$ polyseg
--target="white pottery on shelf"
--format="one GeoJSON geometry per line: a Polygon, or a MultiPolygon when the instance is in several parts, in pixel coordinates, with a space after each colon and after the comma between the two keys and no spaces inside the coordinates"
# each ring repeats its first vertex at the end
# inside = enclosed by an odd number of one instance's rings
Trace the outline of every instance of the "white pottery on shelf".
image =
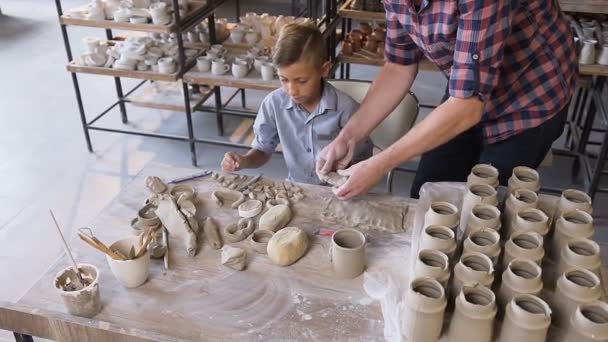
{"type": "Polygon", "coordinates": [[[578,209],[563,213],[556,221],[552,239],[551,250],[551,254],[553,259],[559,258],[561,251],[568,241],[586,238],[590,239],[594,236],[593,218],[590,214],[578,209]]]}
{"type": "Polygon", "coordinates": [[[608,341],[608,304],[600,301],[593,302],[579,305],[570,319],[568,328],[566,330],[566,334],[565,341],[580,342],[591,342],[608,341]]]}
{"type": "Polygon", "coordinates": [[[424,217],[424,227],[432,225],[441,225],[449,227],[454,230],[458,223],[458,208],[454,205],[450,203],[442,201],[438,201],[436,202],[432,202],[424,217]]]}
{"type": "Polygon", "coordinates": [[[494,330],[494,322],[497,311],[497,307],[494,293],[485,286],[475,285],[477,286],[464,286],[460,294],[456,297],[455,310],[451,320],[448,335],[450,341],[483,342],[491,342],[494,330]]]}
{"type": "Polygon", "coordinates": [[[479,252],[489,257],[492,261],[493,265],[497,265],[501,251],[500,236],[495,230],[487,228],[482,228],[482,229],[474,232],[465,239],[463,243],[463,253],[479,252]]]}
{"type": "Polygon", "coordinates": [[[555,320],[558,325],[563,326],[567,326],[578,305],[595,302],[600,299],[602,293],[602,289],[600,284],[600,280],[596,274],[584,269],[575,269],[566,272],[558,278],[555,293],[553,307],[555,314],[555,320]]]}
{"type": "Polygon", "coordinates": [[[522,232],[513,234],[509,240],[505,244],[504,249],[505,251],[503,257],[502,266],[503,270],[507,268],[510,262],[516,259],[524,260],[528,260],[533,262],[540,266],[545,253],[543,246],[543,237],[539,234],[535,232],[522,232]]]}
{"type": "Polygon", "coordinates": [[[445,309],[447,305],[447,301],[444,288],[437,280],[427,277],[420,277],[413,280],[410,284],[405,296],[404,307],[403,309],[405,316],[402,322],[402,336],[405,340],[412,341],[418,341],[433,342],[438,340],[440,336],[444,318],[445,309]]]}
{"type": "Polygon", "coordinates": [[[261,69],[260,71],[262,79],[262,80],[267,81],[272,81],[274,78],[275,72],[275,68],[273,64],[272,63],[266,62],[261,65],[261,69]]]}
{"type": "Polygon", "coordinates": [[[249,67],[247,62],[242,60],[240,61],[236,61],[232,63],[232,67],[231,68],[233,77],[238,78],[242,78],[246,77],[249,71],[249,67]]]}
{"type": "Polygon", "coordinates": [[[526,294],[539,295],[544,286],[541,278],[542,272],[540,266],[533,262],[528,260],[514,259],[508,266],[502,275],[502,281],[497,296],[498,297],[497,301],[500,307],[507,305],[513,298],[516,294],[526,294]]]}
{"type": "Polygon", "coordinates": [[[226,60],[219,58],[214,58],[212,61],[211,66],[211,70],[212,74],[217,75],[222,75],[226,73],[230,70],[230,65],[226,64],[226,60]]]}
{"type": "Polygon", "coordinates": [[[579,57],[579,64],[587,65],[588,64],[594,64],[596,60],[596,46],[598,41],[594,39],[582,39],[582,46],[579,57]]]}
{"type": "Polygon", "coordinates": [[[542,342],[546,341],[548,330],[551,323],[551,310],[548,304],[538,297],[533,295],[521,294],[523,295],[516,295],[507,306],[505,316],[498,341],[501,342],[542,342]]]}
{"type": "Polygon", "coordinates": [[[158,60],[158,64],[159,72],[161,73],[168,74],[175,73],[177,68],[177,67],[176,63],[174,59],[170,57],[163,57],[165,58],[161,58],[158,60]]]}
{"type": "Polygon", "coordinates": [[[446,226],[436,225],[432,225],[424,228],[422,232],[419,246],[419,250],[430,249],[440,251],[447,255],[450,260],[453,258],[457,245],[455,238],[455,234],[453,230],[446,226]]]}
{"type": "Polygon", "coordinates": [[[444,288],[447,286],[451,273],[449,260],[446,254],[436,250],[424,249],[419,251],[417,259],[414,268],[415,277],[430,277],[435,279],[441,283],[444,288]]]}
{"type": "Polygon", "coordinates": [[[508,192],[512,193],[513,190],[520,189],[527,189],[536,192],[540,189],[540,177],[537,171],[531,168],[523,166],[519,166],[514,168],[511,176],[508,181],[508,192]]]}
{"type": "Polygon", "coordinates": [[[608,40],[607,38],[604,42],[598,55],[597,62],[597,64],[608,66],[608,40]]]}

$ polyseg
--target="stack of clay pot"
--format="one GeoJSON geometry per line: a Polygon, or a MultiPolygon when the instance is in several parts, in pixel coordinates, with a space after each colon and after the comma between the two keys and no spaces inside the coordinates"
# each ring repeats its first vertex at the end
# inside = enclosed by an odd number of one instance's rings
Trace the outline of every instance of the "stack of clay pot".
{"type": "MultiPolygon", "coordinates": [[[[168,25],[172,20],[173,14],[172,1],[134,0],[93,0],[85,6],[72,9],[69,12],[69,16],[77,19],[98,20],[113,20],[119,22],[128,22],[136,24],[146,24],[151,22],[158,25],[168,25]]],[[[186,0],[178,0],[180,18],[185,16],[188,5],[186,0]]]]}
{"type": "Polygon", "coordinates": [[[608,21],[598,21],[597,19],[584,17],[577,19],[570,17],[570,25],[576,34],[575,39],[580,64],[593,64],[608,65],[608,21]]]}
{"type": "Polygon", "coordinates": [[[342,44],[342,54],[348,56],[359,54],[369,58],[382,58],[384,55],[384,48],[386,33],[386,27],[377,26],[375,29],[369,23],[361,22],[359,29],[352,30],[345,39],[342,44]]]}

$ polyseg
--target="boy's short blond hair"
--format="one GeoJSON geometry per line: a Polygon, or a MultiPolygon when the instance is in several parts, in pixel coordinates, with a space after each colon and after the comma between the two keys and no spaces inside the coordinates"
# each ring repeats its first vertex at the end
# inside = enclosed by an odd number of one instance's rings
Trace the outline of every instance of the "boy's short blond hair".
{"type": "Polygon", "coordinates": [[[324,40],[320,31],[313,21],[304,23],[293,23],[285,25],[281,30],[273,52],[272,59],[275,66],[279,68],[284,67],[300,62],[306,62],[320,69],[326,61],[326,50],[324,44],[324,40]]]}

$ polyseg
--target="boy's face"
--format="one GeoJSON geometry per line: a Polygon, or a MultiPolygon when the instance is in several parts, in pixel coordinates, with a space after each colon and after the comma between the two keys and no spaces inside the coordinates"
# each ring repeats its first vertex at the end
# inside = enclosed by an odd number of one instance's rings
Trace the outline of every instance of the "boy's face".
{"type": "Polygon", "coordinates": [[[324,63],[322,67],[318,68],[307,62],[298,62],[291,65],[279,68],[277,72],[283,88],[290,96],[295,103],[302,105],[314,105],[319,100],[320,96],[321,79],[327,75],[329,71],[329,62],[324,63]]]}

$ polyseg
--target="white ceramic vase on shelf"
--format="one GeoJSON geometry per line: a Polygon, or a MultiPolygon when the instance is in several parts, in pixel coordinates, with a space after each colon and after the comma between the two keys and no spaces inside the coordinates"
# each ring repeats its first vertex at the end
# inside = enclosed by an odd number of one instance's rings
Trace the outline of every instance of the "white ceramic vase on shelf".
{"type": "MultiPolygon", "coordinates": [[[[597,59],[597,64],[608,66],[608,40],[604,40],[604,44],[602,46],[597,59]]],[[[604,31],[607,32],[608,32],[608,31],[604,31]]]]}
{"type": "Polygon", "coordinates": [[[506,199],[503,211],[503,226],[502,231],[505,238],[509,236],[512,231],[512,223],[519,212],[525,209],[538,207],[538,195],[534,191],[526,189],[516,189],[509,193],[509,195],[506,199]]]}
{"type": "Polygon", "coordinates": [[[556,221],[551,244],[551,256],[555,261],[560,255],[561,251],[568,241],[579,239],[587,238],[591,239],[594,234],[593,218],[590,214],[578,209],[563,213],[556,221]]]}
{"type": "Polygon", "coordinates": [[[551,323],[551,310],[548,304],[538,297],[533,295],[524,294],[517,295],[511,300],[507,306],[498,342],[542,342],[546,341],[548,329],[551,323]]]}
{"type": "Polygon", "coordinates": [[[441,201],[432,202],[430,206],[425,215],[424,226],[425,227],[433,225],[443,225],[453,229],[457,228],[459,217],[458,212],[458,208],[454,205],[450,203],[441,201]]]}
{"type": "Polygon", "coordinates": [[[594,39],[582,39],[582,46],[579,57],[579,64],[587,65],[588,64],[594,64],[596,60],[596,46],[598,41],[594,39]]]}
{"type": "Polygon", "coordinates": [[[413,280],[410,284],[405,296],[404,307],[405,318],[402,321],[402,331],[404,340],[411,341],[420,341],[431,342],[438,341],[441,333],[446,305],[447,301],[444,288],[437,280],[429,277],[421,277],[413,280]]]}
{"type": "Polygon", "coordinates": [[[460,260],[454,267],[454,275],[451,287],[451,296],[455,297],[459,294],[463,286],[473,286],[477,284],[480,284],[489,288],[491,287],[494,280],[494,270],[492,262],[490,258],[483,254],[478,252],[473,252],[471,253],[463,254],[460,260]]]}
{"type": "Polygon", "coordinates": [[[566,331],[566,335],[563,342],[591,342],[608,341],[608,304],[600,301],[579,305],[570,319],[569,326],[566,331]]]}
{"type": "Polygon", "coordinates": [[[498,305],[501,307],[505,306],[512,300],[515,295],[522,294],[526,294],[539,295],[544,286],[541,278],[542,272],[541,267],[534,262],[527,260],[514,259],[508,266],[502,275],[502,281],[498,292],[497,299],[498,305]]]}
{"type": "Polygon", "coordinates": [[[415,273],[416,277],[430,277],[440,282],[444,288],[446,288],[451,274],[449,260],[446,254],[439,251],[426,249],[419,252],[415,265],[415,273]]]}
{"type": "Polygon", "coordinates": [[[455,234],[453,230],[446,226],[436,225],[432,225],[424,228],[421,237],[419,248],[419,250],[430,249],[440,251],[447,255],[450,261],[453,257],[457,246],[455,238],[455,234]]]}
{"type": "Polygon", "coordinates": [[[473,287],[465,286],[457,297],[456,301],[454,314],[451,319],[448,336],[450,341],[485,342],[491,342],[494,330],[494,322],[497,310],[494,293],[485,286],[478,285],[473,287]]]}
{"type": "Polygon", "coordinates": [[[518,213],[513,223],[512,230],[511,234],[518,232],[524,232],[531,231],[539,233],[540,235],[544,237],[548,234],[549,230],[549,217],[542,211],[538,209],[533,208],[529,208],[523,210],[518,213]]]}
{"type": "Polygon", "coordinates": [[[482,229],[474,232],[466,238],[463,244],[463,253],[479,252],[487,256],[491,259],[494,266],[496,266],[501,252],[500,235],[494,229],[483,228],[482,229]]]}
{"type": "Polygon", "coordinates": [[[469,216],[465,229],[464,235],[467,236],[475,232],[485,228],[489,228],[494,230],[498,232],[501,228],[500,211],[494,206],[489,204],[479,203],[474,206],[471,210],[469,216]]]}
{"type": "Polygon", "coordinates": [[[592,202],[590,197],[585,192],[578,190],[572,189],[568,189],[563,191],[560,197],[554,216],[554,220],[560,217],[561,213],[566,212],[572,211],[576,209],[579,209],[588,213],[592,215],[592,202]]]}
{"type": "Polygon", "coordinates": [[[468,186],[476,184],[486,184],[490,185],[495,188],[498,186],[499,182],[498,178],[499,174],[497,169],[491,165],[487,164],[476,164],[472,169],[467,179],[467,184],[468,186]]]}
{"type": "Polygon", "coordinates": [[[595,241],[588,239],[579,239],[567,242],[565,247],[563,248],[558,262],[556,276],[558,278],[565,272],[579,268],[587,269],[600,277],[601,258],[599,245],[595,241]]]}
{"type": "Polygon", "coordinates": [[[602,289],[600,285],[600,280],[596,274],[584,269],[575,269],[566,272],[559,277],[556,288],[555,293],[553,306],[555,321],[557,325],[566,327],[578,305],[590,303],[599,300],[602,293],[602,289]]]}
{"type": "Polygon", "coordinates": [[[502,262],[502,269],[506,269],[511,261],[516,260],[514,259],[528,260],[533,262],[540,266],[542,262],[545,252],[543,246],[543,237],[539,234],[535,232],[520,232],[512,235],[510,239],[505,243],[504,250],[505,251],[502,262]]]}
{"type": "Polygon", "coordinates": [[[508,191],[510,194],[514,190],[523,188],[537,192],[540,188],[540,177],[537,171],[531,168],[523,166],[519,166],[514,168],[511,176],[508,181],[508,191]]]}

